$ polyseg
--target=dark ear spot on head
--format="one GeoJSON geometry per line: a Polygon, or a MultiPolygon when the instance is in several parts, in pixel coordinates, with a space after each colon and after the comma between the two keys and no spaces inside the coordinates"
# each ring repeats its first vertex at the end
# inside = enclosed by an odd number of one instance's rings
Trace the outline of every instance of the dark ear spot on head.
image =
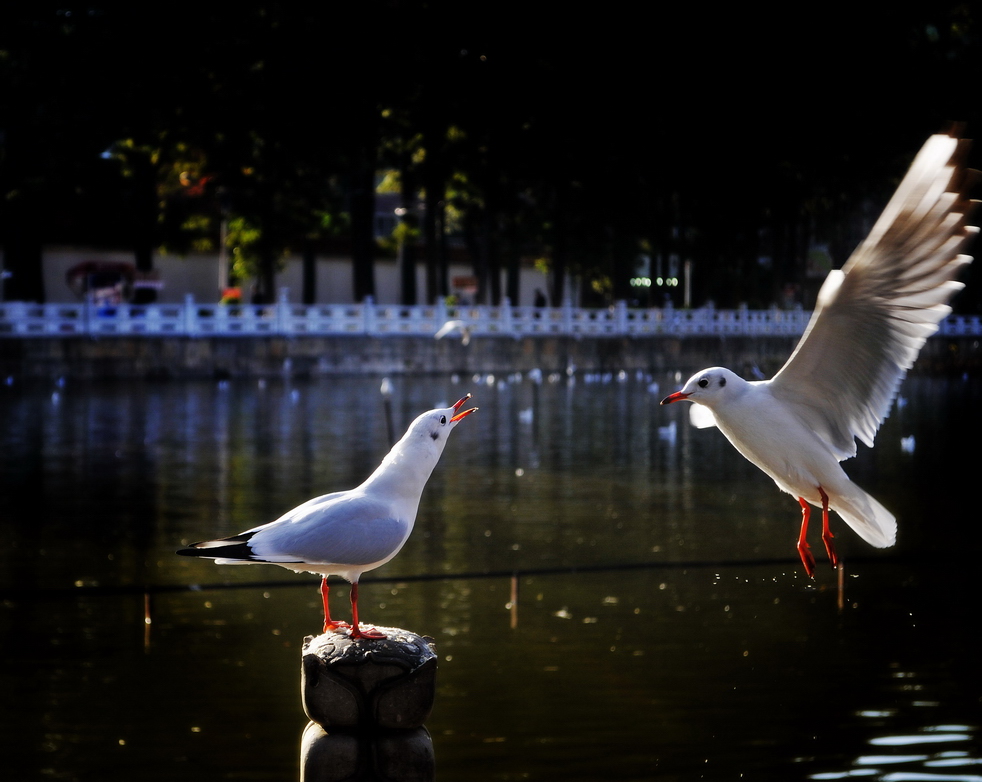
{"type": "Polygon", "coordinates": [[[439,439],[439,433],[437,432],[432,432],[430,436],[435,441],[439,439]]]}
{"type": "Polygon", "coordinates": [[[719,386],[722,387],[726,385],[726,379],[725,377],[721,377],[719,382],[719,386]]]}

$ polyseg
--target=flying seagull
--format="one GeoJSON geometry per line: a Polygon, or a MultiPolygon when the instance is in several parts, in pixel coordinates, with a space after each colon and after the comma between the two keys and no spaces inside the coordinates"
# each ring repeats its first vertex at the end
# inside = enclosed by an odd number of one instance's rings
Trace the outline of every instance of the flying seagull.
{"type": "Polygon", "coordinates": [[[461,333],[461,344],[466,347],[471,339],[471,326],[462,320],[455,319],[449,320],[443,324],[439,330],[434,334],[434,338],[438,340],[455,332],[461,333]]]}
{"type": "Polygon", "coordinates": [[[686,400],[704,406],[712,413],[708,426],[716,425],[740,453],[770,476],[780,489],[797,498],[803,513],[797,548],[808,576],[814,575],[815,560],[805,539],[812,505],[822,508],[823,540],[833,568],[838,564],[828,517],[831,508],[862,538],[877,548],[895,544],[896,517],[851,481],[838,463],[857,454],[855,437],[870,447],[902,381],[925,342],[951,310],[947,301],[964,286],[954,278],[973,259],[961,251],[979,229],[966,223],[976,203],[965,197],[975,175],[963,167],[969,144],[952,133],[930,136],[866,239],[856,249],[841,270],[832,270],[824,283],[804,334],[783,368],[771,380],[747,381],[725,368],[715,367],[700,371],[660,404],[686,400]]]}

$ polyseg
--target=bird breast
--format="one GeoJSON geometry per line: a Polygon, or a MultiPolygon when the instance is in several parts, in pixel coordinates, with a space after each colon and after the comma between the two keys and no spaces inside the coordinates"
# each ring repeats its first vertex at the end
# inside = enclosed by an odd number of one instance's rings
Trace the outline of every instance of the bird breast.
{"type": "Polygon", "coordinates": [[[823,476],[841,472],[837,460],[823,440],[780,404],[769,404],[770,395],[766,388],[757,387],[752,394],[744,395],[753,398],[753,404],[743,404],[738,399],[721,413],[714,410],[718,427],[738,451],[772,478],[784,490],[798,496],[809,496],[815,493],[815,488],[826,480],[823,476]]]}

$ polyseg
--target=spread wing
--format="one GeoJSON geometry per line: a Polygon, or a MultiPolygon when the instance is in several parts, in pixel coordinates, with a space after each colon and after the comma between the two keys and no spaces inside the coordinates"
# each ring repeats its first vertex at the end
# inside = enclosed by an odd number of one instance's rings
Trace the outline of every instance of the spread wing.
{"type": "Polygon", "coordinates": [[[975,204],[964,195],[974,177],[963,166],[969,142],[941,133],[928,139],[865,241],[855,251],[840,271],[832,271],[821,289],[815,311],[791,358],[769,383],[774,394],[795,409],[828,442],[840,460],[856,454],[856,436],[869,446],[887,413],[901,381],[927,339],[950,312],[947,302],[964,285],[953,278],[972,258],[960,252],[979,228],[965,224],[975,204]]]}

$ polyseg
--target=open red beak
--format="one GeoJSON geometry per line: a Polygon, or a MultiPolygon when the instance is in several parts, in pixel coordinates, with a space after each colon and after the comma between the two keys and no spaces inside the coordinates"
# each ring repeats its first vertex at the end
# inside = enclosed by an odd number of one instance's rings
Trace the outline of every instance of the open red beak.
{"type": "Polygon", "coordinates": [[[455,422],[478,410],[476,407],[465,410],[462,412],[457,412],[464,403],[473,396],[469,393],[467,395],[456,402],[453,406],[453,408],[456,414],[451,418],[451,422],[455,422]]]}
{"type": "Polygon", "coordinates": [[[687,399],[689,396],[689,394],[685,394],[680,391],[672,394],[664,398],[660,403],[662,405],[670,404],[679,401],[687,399]]]}

